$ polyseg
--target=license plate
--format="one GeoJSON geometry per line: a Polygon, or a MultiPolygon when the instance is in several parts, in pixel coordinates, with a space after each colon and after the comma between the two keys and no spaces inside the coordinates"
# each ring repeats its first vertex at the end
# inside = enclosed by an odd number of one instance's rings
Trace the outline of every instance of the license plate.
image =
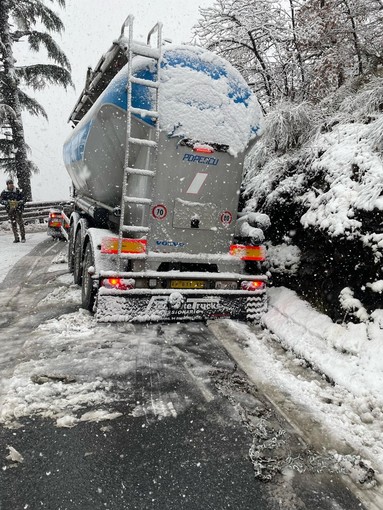
{"type": "Polygon", "coordinates": [[[171,288],[180,289],[203,289],[204,287],[204,281],[188,280],[172,280],[170,286],[171,288]]]}

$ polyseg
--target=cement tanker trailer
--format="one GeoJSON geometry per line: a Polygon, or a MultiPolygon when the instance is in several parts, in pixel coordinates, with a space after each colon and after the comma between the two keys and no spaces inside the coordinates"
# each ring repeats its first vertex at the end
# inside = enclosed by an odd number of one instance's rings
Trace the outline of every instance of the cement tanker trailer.
{"type": "Polygon", "coordinates": [[[99,62],[94,71],[88,70],[86,86],[69,118],[74,127],[64,146],[64,161],[74,186],[75,210],[70,217],[69,251],[68,262],[76,283],[82,285],[82,306],[95,312],[98,321],[200,320],[227,317],[242,319],[258,319],[266,308],[266,276],[260,272],[260,263],[264,258],[263,246],[249,242],[249,237],[238,237],[238,201],[246,150],[259,134],[261,118],[258,102],[241,76],[230,64],[208,51],[199,47],[162,45],[160,23],[152,29],[145,44],[133,40],[133,19],[130,15],[123,25],[121,35],[99,62]]]}

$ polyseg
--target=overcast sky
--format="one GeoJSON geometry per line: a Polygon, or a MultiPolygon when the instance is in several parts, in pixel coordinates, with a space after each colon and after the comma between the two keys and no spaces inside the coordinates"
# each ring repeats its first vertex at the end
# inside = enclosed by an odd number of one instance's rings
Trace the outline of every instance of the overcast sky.
{"type": "MultiPolygon", "coordinates": [[[[76,90],[71,89],[66,92],[63,88],[54,87],[34,95],[45,108],[49,118],[48,122],[41,118],[33,118],[25,114],[24,119],[26,140],[32,151],[32,159],[40,169],[40,173],[32,178],[33,201],[64,199],[69,197],[70,180],[62,162],[62,146],[71,129],[67,120],[76,101],[84,86],[87,66],[94,67],[100,58],[110,47],[114,39],[118,37],[124,20],[130,14],[135,15],[134,39],[145,39],[148,32],[157,21],[161,21],[164,27],[163,36],[171,39],[175,43],[189,42],[191,35],[191,29],[198,19],[199,8],[213,5],[214,0],[67,0],[67,9],[58,12],[65,26],[65,33],[55,38],[70,60],[72,68],[72,75],[76,90]]],[[[31,62],[30,57],[20,48],[16,57],[19,64],[31,62]]]]}

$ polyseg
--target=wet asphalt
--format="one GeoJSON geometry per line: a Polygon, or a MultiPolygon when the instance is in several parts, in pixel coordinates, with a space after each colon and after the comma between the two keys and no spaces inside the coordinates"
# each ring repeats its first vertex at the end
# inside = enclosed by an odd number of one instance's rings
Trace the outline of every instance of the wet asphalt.
{"type": "MultiPolygon", "coordinates": [[[[286,510],[290,509],[327,510],[359,510],[365,508],[350,491],[323,453],[313,452],[239,369],[204,325],[160,326],[142,326],[142,336],[157,327],[156,343],[164,347],[162,360],[151,360],[150,364],[140,363],[128,383],[117,378],[111,382],[116,399],[112,410],[122,414],[111,421],[81,422],[72,428],[58,428],[52,420],[33,416],[19,421],[19,428],[0,427],[0,510],[73,510],[188,509],[286,510]],[[153,414],[148,404],[153,393],[163,396],[161,404],[170,412],[153,414]],[[24,457],[22,463],[7,459],[9,445],[14,448],[24,457]],[[141,413],[137,413],[137,404],[145,404],[141,413]]],[[[59,244],[49,246],[49,241],[35,250],[33,257],[19,263],[0,289],[0,331],[3,346],[17,339],[22,349],[22,337],[27,336],[29,315],[29,328],[35,327],[39,322],[62,314],[64,310],[54,307],[44,312],[33,313],[33,302],[53,288],[54,282],[44,269],[49,260],[63,249],[59,244]]],[[[6,361],[10,367],[18,361],[16,356],[6,361]]]]}

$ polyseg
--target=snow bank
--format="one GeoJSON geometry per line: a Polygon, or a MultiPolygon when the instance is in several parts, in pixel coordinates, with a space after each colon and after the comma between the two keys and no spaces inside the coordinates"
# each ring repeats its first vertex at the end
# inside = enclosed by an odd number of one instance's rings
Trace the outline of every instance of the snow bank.
{"type": "Polygon", "coordinates": [[[329,317],[318,312],[305,302],[300,299],[294,292],[284,288],[269,289],[270,301],[270,309],[264,318],[265,325],[280,337],[284,345],[300,355],[337,384],[341,385],[356,396],[367,397],[376,401],[376,406],[383,407],[383,311],[376,311],[371,322],[356,324],[335,324],[329,317]],[[297,335],[297,329],[302,333],[297,335]]]}

